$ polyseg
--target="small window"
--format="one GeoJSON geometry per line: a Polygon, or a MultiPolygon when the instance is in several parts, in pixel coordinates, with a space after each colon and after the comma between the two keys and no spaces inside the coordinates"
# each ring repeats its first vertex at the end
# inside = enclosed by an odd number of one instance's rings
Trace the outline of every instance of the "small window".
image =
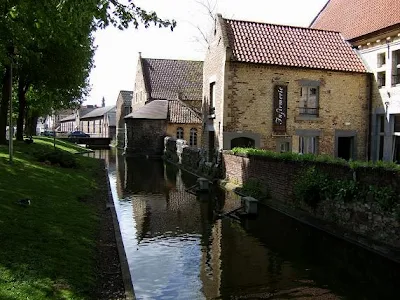
{"type": "Polygon", "coordinates": [[[191,130],[190,128],[190,139],[189,143],[191,147],[197,146],[197,130],[196,128],[192,128],[191,130]]]}
{"type": "Polygon", "coordinates": [[[102,133],[102,121],[100,118],[99,123],[99,133],[102,133]]]}
{"type": "Polygon", "coordinates": [[[380,88],[385,87],[386,83],[386,73],[384,72],[378,72],[377,75],[377,79],[378,87],[380,88]]]}
{"type": "Polygon", "coordinates": [[[299,114],[302,115],[307,115],[318,116],[319,113],[319,109],[318,105],[319,101],[319,87],[317,86],[303,86],[300,90],[300,94],[301,100],[300,98],[299,114]]]}
{"type": "Polygon", "coordinates": [[[211,83],[210,84],[210,93],[209,98],[210,96],[210,113],[208,114],[212,115],[215,114],[215,84],[217,83],[213,82],[211,83]]]}
{"type": "Polygon", "coordinates": [[[310,136],[301,136],[299,142],[299,153],[306,154],[317,154],[318,152],[318,137],[310,136]]]}
{"type": "Polygon", "coordinates": [[[400,84],[400,49],[392,52],[392,86],[394,86],[400,84]]]}
{"type": "Polygon", "coordinates": [[[184,129],[182,127],[178,127],[176,133],[176,138],[179,139],[184,139],[184,129]]]}
{"type": "Polygon", "coordinates": [[[93,121],[92,125],[92,129],[93,131],[91,132],[95,133],[96,132],[95,129],[95,122],[97,121],[93,121]]]}
{"type": "Polygon", "coordinates": [[[289,152],[290,148],[290,143],[288,142],[281,142],[280,145],[280,152],[282,153],[286,152],[289,152]]]}
{"type": "Polygon", "coordinates": [[[386,54],[384,51],[383,53],[379,53],[377,56],[377,67],[379,68],[386,64],[386,54]]]}

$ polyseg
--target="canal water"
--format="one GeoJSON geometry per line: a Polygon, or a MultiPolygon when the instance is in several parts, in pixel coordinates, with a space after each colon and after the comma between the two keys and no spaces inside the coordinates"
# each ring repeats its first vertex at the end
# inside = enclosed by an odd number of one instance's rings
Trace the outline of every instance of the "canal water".
{"type": "Polygon", "coordinates": [[[400,299],[400,266],[384,258],[303,224],[267,207],[260,207],[258,218],[240,221],[227,217],[221,219],[216,217],[218,213],[229,211],[240,206],[240,199],[233,193],[218,190],[200,199],[185,190],[196,182],[195,177],[159,160],[127,158],[112,151],[99,151],[89,156],[104,158],[109,168],[109,178],[137,299],[400,299]]]}

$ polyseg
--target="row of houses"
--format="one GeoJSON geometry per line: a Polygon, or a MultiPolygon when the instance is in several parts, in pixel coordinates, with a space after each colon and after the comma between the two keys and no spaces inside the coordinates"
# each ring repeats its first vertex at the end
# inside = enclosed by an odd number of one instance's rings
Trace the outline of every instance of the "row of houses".
{"type": "Polygon", "coordinates": [[[70,114],[59,120],[59,124],[56,129],[57,132],[66,133],[77,131],[82,131],[89,134],[92,137],[108,137],[115,140],[116,132],[116,106],[106,106],[98,107],[94,105],[86,105],[70,111],[70,114]]]}
{"type": "Polygon", "coordinates": [[[124,148],[127,153],[139,153],[156,154],[162,152],[163,138],[167,135],[186,140],[189,146],[201,148],[207,152],[208,160],[214,160],[218,151],[239,146],[261,148],[281,152],[289,151],[301,153],[325,154],[346,159],[400,161],[400,6],[393,5],[392,0],[364,1],[362,6],[359,1],[330,0],[307,28],[228,19],[217,14],[213,39],[208,48],[204,62],[145,58],[139,57],[133,92],[121,91],[117,105],[117,134],[118,146],[124,148]]]}

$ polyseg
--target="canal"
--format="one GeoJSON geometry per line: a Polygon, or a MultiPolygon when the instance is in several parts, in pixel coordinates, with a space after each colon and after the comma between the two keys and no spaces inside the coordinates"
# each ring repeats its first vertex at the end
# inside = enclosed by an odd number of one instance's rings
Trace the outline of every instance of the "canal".
{"type": "Polygon", "coordinates": [[[226,212],[240,206],[240,200],[234,193],[218,190],[204,199],[199,199],[184,190],[196,183],[195,177],[159,160],[127,158],[112,151],[99,150],[89,156],[105,159],[108,166],[111,187],[137,299],[400,299],[400,268],[398,264],[297,221],[265,206],[260,207],[258,218],[240,221],[230,218],[216,218],[216,212],[226,212]]]}

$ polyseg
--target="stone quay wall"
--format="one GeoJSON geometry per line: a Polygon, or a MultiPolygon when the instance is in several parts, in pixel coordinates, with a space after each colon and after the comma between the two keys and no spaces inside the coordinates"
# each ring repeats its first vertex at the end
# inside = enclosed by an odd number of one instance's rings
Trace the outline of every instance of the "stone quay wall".
{"type": "Polygon", "coordinates": [[[300,203],[295,199],[294,190],[296,180],[306,172],[313,165],[317,170],[327,174],[330,178],[340,180],[354,180],[361,183],[382,187],[387,187],[394,191],[396,195],[400,195],[400,172],[365,167],[354,170],[346,166],[325,163],[286,161],[274,158],[254,156],[247,157],[223,152],[223,163],[226,179],[231,182],[241,185],[250,179],[255,179],[266,185],[269,189],[274,201],[281,205],[305,212],[320,220],[332,223],[344,229],[381,243],[400,249],[400,233],[399,210],[384,211],[373,199],[358,199],[354,201],[342,201],[335,199],[323,199],[316,208],[312,208],[304,203],[300,203]]]}
{"type": "Polygon", "coordinates": [[[171,162],[179,165],[186,170],[201,176],[213,179],[217,177],[220,178],[221,171],[220,164],[216,163],[206,162],[206,152],[202,149],[189,147],[186,140],[178,139],[171,137],[165,137],[164,142],[164,159],[171,162]]]}

